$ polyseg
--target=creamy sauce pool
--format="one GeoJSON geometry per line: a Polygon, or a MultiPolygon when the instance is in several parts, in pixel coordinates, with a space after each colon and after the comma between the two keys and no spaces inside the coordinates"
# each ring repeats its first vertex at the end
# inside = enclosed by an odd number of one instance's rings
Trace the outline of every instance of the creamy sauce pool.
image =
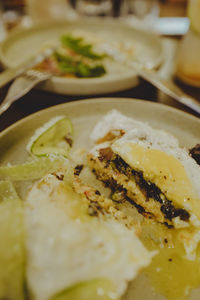
{"type": "Polygon", "coordinates": [[[144,221],[145,223],[142,227],[142,233],[141,237],[144,244],[149,250],[156,249],[160,252],[153,258],[152,263],[144,271],[158,294],[159,293],[163,295],[170,300],[187,299],[191,290],[200,286],[200,247],[197,248],[197,252],[196,259],[192,261],[185,258],[186,253],[182,244],[178,240],[178,231],[154,223],[154,224],[144,221]]]}

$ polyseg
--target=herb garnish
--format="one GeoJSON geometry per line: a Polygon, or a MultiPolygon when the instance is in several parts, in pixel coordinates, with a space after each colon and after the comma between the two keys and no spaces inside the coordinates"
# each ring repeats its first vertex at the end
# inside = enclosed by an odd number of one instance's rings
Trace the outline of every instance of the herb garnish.
{"type": "Polygon", "coordinates": [[[105,57],[107,55],[103,54],[99,54],[94,52],[92,48],[93,46],[90,44],[85,44],[83,38],[75,38],[69,35],[66,35],[61,37],[61,41],[63,46],[69,48],[79,55],[89,58],[93,60],[99,60],[105,57]]]}
{"type": "Polygon", "coordinates": [[[90,65],[83,62],[84,61],[80,59],[76,60],[73,58],[69,56],[60,54],[60,53],[57,52],[53,54],[58,64],[58,66],[62,73],[64,74],[69,73],[67,74],[72,74],[76,76],[81,78],[86,77],[99,77],[105,74],[107,72],[102,64],[97,64],[93,66],[90,66],[90,65]]]}
{"type": "Polygon", "coordinates": [[[58,76],[68,76],[72,75],[73,77],[84,78],[100,77],[106,74],[106,70],[101,60],[108,55],[94,52],[92,44],[85,43],[83,37],[74,37],[69,35],[65,35],[60,38],[61,42],[61,45],[58,50],[54,52],[51,56],[38,65],[37,68],[42,71],[47,71],[52,73],[58,76]]]}

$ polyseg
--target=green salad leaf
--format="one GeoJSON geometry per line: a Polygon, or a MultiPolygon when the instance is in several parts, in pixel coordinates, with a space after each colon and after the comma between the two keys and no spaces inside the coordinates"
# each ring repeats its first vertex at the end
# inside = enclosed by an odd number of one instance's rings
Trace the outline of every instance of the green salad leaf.
{"type": "Polygon", "coordinates": [[[83,38],[76,38],[69,35],[65,35],[61,37],[61,39],[62,45],[68,48],[69,48],[78,54],[85,57],[89,58],[93,60],[99,60],[104,58],[105,56],[105,54],[99,54],[94,52],[92,44],[85,44],[83,38]]]}
{"type": "Polygon", "coordinates": [[[78,77],[83,78],[99,77],[102,76],[106,73],[105,67],[101,64],[91,65],[84,63],[83,60],[80,59],[76,60],[69,56],[60,54],[61,53],[56,52],[55,54],[54,52],[54,58],[55,58],[62,73],[65,73],[72,74],[78,77]]]}

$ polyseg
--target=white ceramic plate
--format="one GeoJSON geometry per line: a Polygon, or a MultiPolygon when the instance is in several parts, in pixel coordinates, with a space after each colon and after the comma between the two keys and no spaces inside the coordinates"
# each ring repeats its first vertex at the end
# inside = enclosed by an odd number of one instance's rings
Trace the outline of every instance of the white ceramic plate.
{"type": "MultiPolygon", "coordinates": [[[[72,102],[59,105],[40,111],[18,122],[7,129],[0,134],[0,162],[5,165],[7,162],[14,163],[24,162],[27,157],[25,146],[36,129],[54,116],[61,115],[67,115],[71,120],[74,127],[74,133],[75,147],[87,147],[91,129],[99,119],[106,113],[112,109],[117,109],[123,113],[140,121],[147,122],[154,127],[166,130],[176,136],[179,140],[181,145],[188,148],[193,146],[199,142],[200,136],[200,119],[178,110],[164,105],[141,100],[120,98],[99,98],[72,102]]],[[[132,286],[124,300],[142,299],[149,300],[167,300],[162,295],[157,295],[142,272],[134,282],[132,286]]],[[[199,295],[200,289],[193,291],[189,300],[199,300],[199,295]]]]}
{"type": "MultiPolygon", "coordinates": [[[[19,65],[25,60],[39,51],[45,45],[57,44],[60,36],[67,33],[72,33],[78,30],[92,34],[108,43],[120,41],[123,44],[133,42],[136,48],[136,59],[145,64],[147,64],[154,68],[158,67],[161,63],[163,58],[162,45],[161,39],[156,35],[131,27],[120,22],[110,19],[83,19],[79,20],[59,23],[53,23],[46,25],[36,27],[19,32],[15,32],[9,35],[7,39],[0,45],[0,58],[5,66],[10,67],[19,65]]],[[[104,76],[99,78],[85,79],[54,77],[40,87],[56,93],[76,95],[80,95],[102,94],[124,90],[132,87],[137,84],[137,77],[133,69],[121,63],[114,62],[109,68],[108,73],[104,76]]]]}
{"type": "Polygon", "coordinates": [[[174,135],[179,139],[181,146],[190,147],[198,143],[200,139],[200,119],[176,109],[165,105],[142,100],[122,98],[100,98],[94,99],[76,101],[54,106],[40,111],[29,116],[17,122],[2,132],[0,134],[0,163],[8,161],[8,162],[15,163],[25,161],[27,154],[25,148],[25,146],[28,140],[33,134],[36,128],[40,127],[45,122],[54,116],[59,115],[67,115],[72,121],[74,128],[75,136],[75,140],[78,145],[83,146],[87,145],[89,133],[100,117],[112,109],[117,109],[123,113],[140,121],[147,122],[154,127],[166,130],[174,135]]]}

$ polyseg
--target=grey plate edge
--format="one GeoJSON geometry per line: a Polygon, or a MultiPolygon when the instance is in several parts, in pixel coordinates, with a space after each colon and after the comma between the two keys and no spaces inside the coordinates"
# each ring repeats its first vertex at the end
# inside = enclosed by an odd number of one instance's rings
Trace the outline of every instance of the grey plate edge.
{"type": "Polygon", "coordinates": [[[156,107],[160,106],[161,107],[165,110],[169,112],[174,112],[180,116],[183,117],[187,116],[188,119],[198,122],[200,126],[200,119],[197,117],[189,113],[167,105],[162,103],[152,102],[148,100],[133,98],[125,98],[105,97],[101,97],[99,98],[88,98],[80,100],[75,100],[68,102],[60,104],[57,104],[47,108],[43,109],[42,109],[27,116],[17,121],[2,131],[0,133],[0,139],[4,137],[5,135],[16,127],[24,123],[28,120],[31,119],[40,114],[45,114],[46,111],[53,110],[57,107],[73,106],[78,104],[79,103],[88,103],[92,101],[96,101],[96,102],[100,103],[103,101],[119,102],[124,101],[136,101],[142,103],[146,103],[146,105],[154,106],[156,107]]]}

